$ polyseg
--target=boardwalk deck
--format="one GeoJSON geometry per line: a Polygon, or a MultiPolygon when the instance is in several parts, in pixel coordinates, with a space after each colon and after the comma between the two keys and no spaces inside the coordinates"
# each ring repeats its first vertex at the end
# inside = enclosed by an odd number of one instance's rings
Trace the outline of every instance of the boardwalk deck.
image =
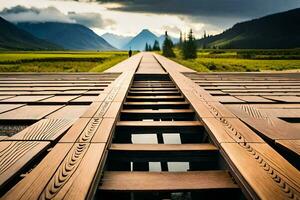
{"type": "Polygon", "coordinates": [[[109,69],[105,73],[43,74],[0,74],[0,191],[1,199],[162,199],[244,199],[300,199],[300,154],[299,150],[300,116],[300,73],[197,73],[159,55],[150,53],[140,53],[109,69]]]}

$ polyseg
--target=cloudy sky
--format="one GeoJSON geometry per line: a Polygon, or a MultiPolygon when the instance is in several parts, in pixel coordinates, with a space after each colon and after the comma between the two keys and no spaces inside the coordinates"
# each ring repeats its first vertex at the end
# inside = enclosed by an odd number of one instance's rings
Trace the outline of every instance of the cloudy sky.
{"type": "Polygon", "coordinates": [[[97,0],[79,0],[75,1],[69,0],[0,0],[0,15],[6,19],[13,22],[22,22],[27,21],[38,22],[51,21],[73,23],[79,23],[89,27],[100,35],[107,32],[110,32],[121,35],[135,35],[143,29],[147,28],[157,34],[162,34],[167,29],[172,36],[178,36],[180,30],[187,31],[192,28],[196,34],[196,37],[202,37],[204,29],[209,34],[217,34],[230,27],[235,23],[277,12],[284,11],[300,7],[300,0],[97,0]]]}

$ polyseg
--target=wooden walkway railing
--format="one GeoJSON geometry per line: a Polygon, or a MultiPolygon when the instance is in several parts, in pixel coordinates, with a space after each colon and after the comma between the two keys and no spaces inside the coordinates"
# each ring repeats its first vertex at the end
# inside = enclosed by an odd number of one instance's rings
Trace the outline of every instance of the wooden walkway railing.
{"type": "Polygon", "coordinates": [[[197,73],[157,54],[147,53],[140,53],[101,74],[49,74],[41,75],[29,74],[0,74],[0,126],[4,128],[0,139],[0,187],[2,199],[168,199],[300,199],[299,147],[299,116],[300,102],[296,84],[300,81],[300,74],[276,73],[272,74],[248,73],[197,73]]]}

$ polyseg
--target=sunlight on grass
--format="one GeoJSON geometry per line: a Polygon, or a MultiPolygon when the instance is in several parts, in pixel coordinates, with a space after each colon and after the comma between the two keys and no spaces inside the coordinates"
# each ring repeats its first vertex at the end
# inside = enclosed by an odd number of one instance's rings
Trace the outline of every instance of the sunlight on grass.
{"type": "Polygon", "coordinates": [[[70,52],[66,51],[58,52],[6,52],[0,53],[0,72],[91,72],[101,72],[113,66],[119,62],[127,58],[127,52],[70,52]]]}
{"type": "Polygon", "coordinates": [[[196,71],[203,72],[213,71],[218,72],[244,72],[267,71],[272,70],[276,71],[289,70],[300,70],[300,50],[277,50],[279,51],[271,50],[239,50],[241,51],[233,50],[222,50],[218,51],[214,50],[199,50],[197,54],[199,58],[187,60],[183,60],[178,50],[175,50],[177,57],[173,59],[175,61],[196,71]],[[247,58],[251,56],[251,59],[247,58]]]}

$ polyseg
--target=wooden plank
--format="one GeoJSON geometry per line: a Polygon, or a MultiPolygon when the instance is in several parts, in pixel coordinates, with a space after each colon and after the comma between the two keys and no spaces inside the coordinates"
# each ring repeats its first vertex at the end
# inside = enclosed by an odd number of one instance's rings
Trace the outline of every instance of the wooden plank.
{"type": "Polygon", "coordinates": [[[154,92],[159,91],[178,91],[178,89],[176,88],[168,88],[161,87],[157,88],[130,88],[130,91],[156,91],[154,92]]]}
{"type": "Polygon", "coordinates": [[[25,105],[26,104],[0,104],[0,113],[1,113],[15,109],[25,105]]]}
{"type": "Polygon", "coordinates": [[[130,134],[145,134],[156,133],[160,134],[165,133],[172,133],[193,134],[197,134],[202,137],[204,133],[202,123],[198,121],[118,121],[116,127],[116,132],[125,137],[127,134],[128,138],[130,134]]]}
{"type": "Polygon", "coordinates": [[[292,108],[291,109],[287,108],[273,109],[268,108],[266,109],[259,109],[263,112],[268,116],[272,117],[283,118],[300,118],[300,109],[292,108]]]}
{"type": "MultiPolygon", "coordinates": [[[[112,102],[110,106],[104,116],[104,118],[114,118],[118,117],[119,111],[120,111],[122,106],[122,102],[112,102]]],[[[125,95],[123,95],[123,98],[125,98],[125,95]]]]}
{"type": "Polygon", "coordinates": [[[179,92],[175,91],[169,91],[157,92],[153,91],[149,92],[145,92],[141,91],[142,92],[129,92],[128,95],[131,96],[153,96],[151,95],[158,96],[179,96],[180,94],[179,92]]]}
{"type": "Polygon", "coordinates": [[[0,100],[2,100],[14,97],[15,96],[0,96],[0,100]]]}
{"type": "Polygon", "coordinates": [[[91,120],[90,118],[78,118],[73,125],[67,132],[60,140],[59,143],[75,143],[80,135],[91,120]]]}
{"type": "Polygon", "coordinates": [[[11,120],[38,120],[51,113],[61,108],[62,106],[49,105],[45,106],[28,105],[4,113],[0,114],[0,119],[11,120]]]}
{"type": "Polygon", "coordinates": [[[259,198],[260,199],[288,199],[292,197],[296,199],[300,197],[300,172],[296,169],[277,153],[267,144],[245,143],[222,143],[221,145],[225,152],[229,162],[234,172],[238,175],[239,179],[244,180],[248,184],[247,188],[252,191],[257,196],[252,196],[253,199],[259,198]]]}
{"type": "Polygon", "coordinates": [[[233,183],[232,179],[226,171],[202,171],[180,172],[112,172],[106,171],[102,180],[102,183],[99,187],[100,190],[113,191],[176,191],[191,190],[224,189],[230,189],[237,188],[237,185],[233,183]]]}
{"type": "Polygon", "coordinates": [[[204,125],[201,122],[197,121],[119,121],[118,123],[117,121],[117,126],[122,127],[160,127],[196,127],[204,125]]]}
{"type": "Polygon", "coordinates": [[[91,142],[97,143],[100,142],[106,143],[109,142],[109,141],[112,136],[113,130],[114,132],[114,127],[116,119],[112,118],[104,118],[101,123],[93,138],[91,142]]]}
{"type": "Polygon", "coordinates": [[[50,142],[46,142],[24,141],[20,142],[16,141],[1,141],[0,144],[0,189],[5,186],[7,182],[17,175],[20,170],[24,168],[27,164],[41,153],[45,151],[46,149],[50,144],[50,142]]]}
{"type": "Polygon", "coordinates": [[[214,98],[216,98],[219,102],[224,103],[241,103],[245,101],[238,99],[233,96],[214,96],[214,98]]]}
{"type": "Polygon", "coordinates": [[[98,109],[100,108],[103,103],[103,101],[98,102],[97,100],[97,102],[93,102],[81,116],[82,117],[86,118],[90,118],[94,116],[98,109]]]}
{"type": "Polygon", "coordinates": [[[160,105],[169,105],[167,106],[172,105],[190,105],[186,102],[173,102],[169,101],[171,102],[150,102],[152,103],[148,102],[125,102],[124,105],[157,105],[155,104],[160,105]]]}
{"type": "Polygon", "coordinates": [[[276,144],[277,144],[291,151],[292,151],[299,156],[298,158],[298,162],[300,162],[300,140],[276,140],[276,144]]]}
{"type": "Polygon", "coordinates": [[[124,113],[151,113],[149,114],[158,113],[163,113],[161,114],[166,113],[188,113],[195,112],[191,109],[160,109],[156,110],[150,109],[130,109],[126,110],[122,110],[121,112],[124,113]]]}
{"type": "Polygon", "coordinates": [[[99,169],[101,160],[103,159],[104,153],[104,144],[98,143],[99,144],[78,143],[74,144],[70,143],[58,143],[53,149],[42,161],[36,168],[1,198],[6,199],[37,199],[41,198],[46,199],[86,199],[89,195],[95,191],[96,184],[98,180],[97,173],[99,169]]]}
{"type": "Polygon", "coordinates": [[[96,100],[97,96],[86,95],[82,95],[84,96],[81,96],[71,101],[72,102],[94,102],[92,101],[96,100]]]}
{"type": "Polygon", "coordinates": [[[189,109],[159,109],[155,110],[151,109],[126,109],[121,111],[121,120],[129,120],[127,121],[136,120],[140,120],[149,118],[152,119],[171,120],[169,119],[178,120],[193,120],[195,116],[195,114],[193,110],[189,109]]]}
{"type": "Polygon", "coordinates": [[[77,98],[79,96],[75,95],[60,95],[58,96],[59,95],[52,97],[41,101],[41,102],[54,103],[66,103],[72,100],[77,98]]]}
{"type": "Polygon", "coordinates": [[[40,95],[41,96],[35,95],[37,96],[29,95],[25,95],[23,96],[18,96],[11,98],[3,100],[1,101],[6,102],[34,102],[49,98],[50,97],[52,96],[40,95]]]}
{"type": "Polygon", "coordinates": [[[175,99],[175,100],[179,99],[183,99],[183,97],[181,96],[127,96],[127,100],[140,100],[144,101],[151,100],[164,100],[162,101],[173,99],[171,100],[175,99]]]}
{"type": "Polygon", "coordinates": [[[235,142],[254,142],[261,143],[265,142],[243,123],[238,119],[234,118],[225,118],[221,117],[223,118],[202,118],[202,121],[207,131],[210,135],[210,137],[215,139],[218,143],[235,142]]]}
{"type": "Polygon", "coordinates": [[[264,98],[259,96],[234,96],[237,98],[247,102],[248,103],[263,103],[267,102],[267,103],[271,102],[275,102],[269,99],[264,98]]]}
{"type": "Polygon", "coordinates": [[[104,143],[108,142],[111,136],[111,134],[114,130],[115,119],[113,118],[92,118],[90,119],[86,118],[82,118],[78,120],[62,138],[59,142],[63,143],[64,142],[79,142],[100,143],[104,143]]]}
{"type": "MultiPolygon", "coordinates": [[[[247,104],[250,106],[254,106],[259,109],[300,109],[300,104],[295,103],[291,104],[280,103],[272,104],[266,104],[260,103],[262,104],[247,104]]],[[[228,105],[225,106],[228,107],[228,105]]]]}
{"type": "Polygon", "coordinates": [[[52,118],[57,119],[61,118],[66,119],[77,119],[87,110],[88,106],[70,105],[69,105],[62,108],[47,116],[46,118],[50,119],[52,118]]]}
{"type": "Polygon", "coordinates": [[[268,116],[262,111],[254,106],[244,105],[240,106],[232,106],[230,107],[233,112],[243,121],[254,129],[261,133],[264,136],[272,140],[283,139],[300,139],[300,130],[290,125],[290,123],[286,122],[275,117],[269,116],[268,116]]]}
{"type": "Polygon", "coordinates": [[[212,144],[115,144],[115,143],[110,146],[109,150],[120,151],[217,151],[218,149],[212,144]]]}
{"type": "Polygon", "coordinates": [[[15,141],[53,141],[57,139],[59,137],[74,124],[74,120],[66,119],[43,119],[28,127],[22,131],[9,138],[8,139],[8,140],[15,141]]]}
{"type": "Polygon", "coordinates": [[[300,97],[296,96],[288,96],[285,95],[281,96],[264,96],[264,98],[265,98],[277,101],[286,102],[290,102],[299,103],[300,101],[300,97]]]}
{"type": "Polygon", "coordinates": [[[123,108],[126,109],[140,109],[138,108],[145,109],[186,109],[190,107],[189,103],[185,102],[126,102],[124,103],[123,104],[123,108]]]}

